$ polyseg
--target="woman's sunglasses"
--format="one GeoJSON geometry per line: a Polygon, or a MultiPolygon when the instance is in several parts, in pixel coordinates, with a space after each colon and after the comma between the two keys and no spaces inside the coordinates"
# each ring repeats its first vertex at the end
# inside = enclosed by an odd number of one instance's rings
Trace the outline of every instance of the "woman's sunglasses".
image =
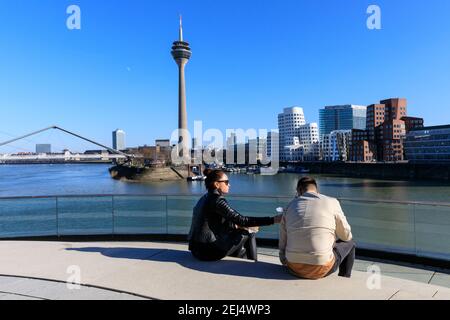
{"type": "Polygon", "coordinates": [[[228,187],[229,183],[229,180],[220,180],[216,182],[222,182],[226,184],[228,187]]]}

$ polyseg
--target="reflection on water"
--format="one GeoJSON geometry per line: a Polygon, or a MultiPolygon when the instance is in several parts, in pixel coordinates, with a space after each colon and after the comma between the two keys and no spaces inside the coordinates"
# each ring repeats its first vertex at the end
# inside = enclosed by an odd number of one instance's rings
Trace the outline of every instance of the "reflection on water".
{"type": "MultiPolygon", "coordinates": [[[[116,181],[110,178],[108,171],[108,165],[58,165],[0,165],[0,196],[22,196],[88,194],[200,194],[205,191],[203,183],[182,181],[172,182],[144,183],[116,181]]],[[[396,181],[372,179],[350,178],[326,175],[311,175],[318,180],[320,191],[325,194],[336,197],[348,198],[378,199],[408,201],[427,201],[450,202],[450,183],[438,181],[396,181]]],[[[293,174],[279,174],[275,176],[247,175],[243,174],[230,174],[231,194],[293,196],[299,175],[293,174]]]]}

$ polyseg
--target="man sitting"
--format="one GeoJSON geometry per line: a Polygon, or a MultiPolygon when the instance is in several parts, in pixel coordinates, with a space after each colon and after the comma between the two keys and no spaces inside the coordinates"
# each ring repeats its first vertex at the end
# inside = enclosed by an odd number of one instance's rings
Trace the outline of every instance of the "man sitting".
{"type": "Polygon", "coordinates": [[[318,193],[317,184],[313,178],[305,177],[298,180],[297,195],[289,204],[283,216],[280,227],[279,254],[282,264],[288,267],[290,272],[299,277],[309,279],[320,279],[333,273],[339,268],[339,276],[350,278],[355,257],[355,244],[352,240],[351,228],[346,219],[338,200],[318,193]]]}

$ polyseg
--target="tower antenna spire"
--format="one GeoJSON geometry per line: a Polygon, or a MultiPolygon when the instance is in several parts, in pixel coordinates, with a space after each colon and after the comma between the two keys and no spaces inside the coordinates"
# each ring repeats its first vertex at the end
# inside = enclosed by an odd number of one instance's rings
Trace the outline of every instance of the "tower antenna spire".
{"type": "Polygon", "coordinates": [[[180,13],[179,17],[180,21],[179,36],[179,41],[183,41],[183,36],[182,21],[182,16],[180,13]]]}

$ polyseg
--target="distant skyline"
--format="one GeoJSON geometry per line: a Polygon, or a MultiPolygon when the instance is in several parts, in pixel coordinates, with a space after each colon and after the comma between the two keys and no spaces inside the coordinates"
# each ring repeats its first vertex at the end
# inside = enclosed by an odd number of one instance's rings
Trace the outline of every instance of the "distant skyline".
{"type": "MultiPolygon", "coordinates": [[[[424,118],[426,126],[450,124],[450,22],[448,18],[449,0],[416,1],[360,0],[339,1],[269,0],[224,1],[152,0],[41,1],[3,0],[0,15],[0,59],[2,66],[0,76],[0,142],[51,125],[58,125],[108,145],[112,145],[111,132],[119,127],[127,133],[127,146],[150,145],[157,139],[169,138],[177,126],[178,98],[178,72],[170,53],[172,42],[177,39],[179,14],[183,15],[184,39],[191,44],[192,57],[186,68],[188,126],[191,131],[195,120],[203,120],[203,128],[231,129],[236,128],[277,129],[277,115],[286,107],[299,106],[303,108],[307,122],[319,122],[319,109],[326,106],[347,104],[368,105],[387,98],[400,97],[408,99],[408,115],[424,118]],[[366,27],[367,7],[373,3],[381,7],[382,30],[370,30],[366,27]],[[81,30],[68,30],[66,8],[74,4],[81,8],[81,30]]],[[[97,147],[55,132],[49,132],[10,147],[0,147],[0,152],[34,151],[36,143],[50,143],[54,151],[65,147],[80,151],[97,147]]]]}

